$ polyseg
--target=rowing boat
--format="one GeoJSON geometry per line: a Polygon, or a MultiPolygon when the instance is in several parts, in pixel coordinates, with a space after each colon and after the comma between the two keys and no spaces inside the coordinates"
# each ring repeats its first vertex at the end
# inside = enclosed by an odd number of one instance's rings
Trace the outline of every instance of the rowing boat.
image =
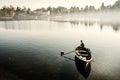
{"type": "Polygon", "coordinates": [[[87,67],[90,63],[92,60],[91,52],[90,49],[84,47],[78,46],[75,50],[75,54],[76,58],[78,58],[82,64],[84,64],[85,67],[87,67]]]}
{"type": "Polygon", "coordinates": [[[77,69],[81,74],[84,78],[88,78],[89,75],[91,71],[91,64],[87,64],[89,65],[86,67],[83,61],[82,61],[78,58],[75,56],[75,64],[77,69]]]}
{"type": "Polygon", "coordinates": [[[91,71],[91,64],[90,64],[92,60],[92,56],[91,55],[90,49],[84,47],[78,46],[75,50],[75,63],[78,70],[86,79],[88,77],[91,71]]]}

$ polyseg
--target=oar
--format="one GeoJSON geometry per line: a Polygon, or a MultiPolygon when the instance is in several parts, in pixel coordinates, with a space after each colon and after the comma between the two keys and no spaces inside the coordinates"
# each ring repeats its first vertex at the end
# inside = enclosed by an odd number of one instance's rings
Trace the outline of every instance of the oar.
{"type": "Polygon", "coordinates": [[[76,61],[75,60],[69,57],[65,56],[62,56],[65,58],[72,61],[76,61]]]}
{"type": "Polygon", "coordinates": [[[61,52],[61,56],[74,52],[76,51],[74,50],[75,51],[66,52],[68,53],[61,52]]]}

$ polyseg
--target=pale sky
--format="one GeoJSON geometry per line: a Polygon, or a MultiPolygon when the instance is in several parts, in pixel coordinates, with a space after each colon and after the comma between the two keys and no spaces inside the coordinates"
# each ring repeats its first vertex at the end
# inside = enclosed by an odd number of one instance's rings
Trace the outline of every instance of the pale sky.
{"type": "Polygon", "coordinates": [[[102,2],[106,3],[104,4],[106,5],[110,5],[111,3],[111,5],[115,3],[115,1],[118,1],[116,0],[0,0],[0,9],[2,6],[6,6],[13,5],[15,8],[16,6],[23,7],[23,6],[30,7],[32,10],[38,8],[45,7],[45,8],[49,6],[53,7],[62,6],[69,8],[72,6],[85,7],[85,5],[94,5],[97,9],[100,5],[101,7],[102,2]]]}

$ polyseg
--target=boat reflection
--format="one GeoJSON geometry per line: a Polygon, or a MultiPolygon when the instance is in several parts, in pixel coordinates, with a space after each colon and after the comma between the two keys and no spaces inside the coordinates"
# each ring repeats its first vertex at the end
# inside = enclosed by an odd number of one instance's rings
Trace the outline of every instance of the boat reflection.
{"type": "Polygon", "coordinates": [[[91,71],[91,66],[90,62],[86,68],[86,65],[83,63],[85,62],[83,62],[75,56],[75,64],[77,68],[77,69],[81,74],[84,78],[88,78],[89,75],[91,71]]]}
{"type": "Polygon", "coordinates": [[[89,75],[91,71],[91,64],[89,63],[86,68],[86,64],[79,59],[75,56],[75,60],[69,57],[65,56],[62,56],[65,58],[72,61],[75,61],[75,64],[77,69],[84,78],[88,78],[89,75]]]}

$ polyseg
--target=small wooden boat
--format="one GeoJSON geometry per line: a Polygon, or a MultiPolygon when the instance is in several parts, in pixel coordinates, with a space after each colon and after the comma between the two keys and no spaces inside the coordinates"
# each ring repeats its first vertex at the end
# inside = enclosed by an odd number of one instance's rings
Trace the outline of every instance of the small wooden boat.
{"type": "Polygon", "coordinates": [[[87,64],[89,65],[86,67],[83,61],[82,61],[78,58],[75,56],[75,64],[77,69],[81,74],[84,78],[88,78],[89,74],[90,76],[91,68],[91,64],[87,64]]]}
{"type": "Polygon", "coordinates": [[[78,46],[75,50],[75,54],[76,58],[78,58],[81,63],[87,68],[87,67],[90,63],[92,60],[92,58],[91,54],[90,49],[84,47],[78,46]]]}

